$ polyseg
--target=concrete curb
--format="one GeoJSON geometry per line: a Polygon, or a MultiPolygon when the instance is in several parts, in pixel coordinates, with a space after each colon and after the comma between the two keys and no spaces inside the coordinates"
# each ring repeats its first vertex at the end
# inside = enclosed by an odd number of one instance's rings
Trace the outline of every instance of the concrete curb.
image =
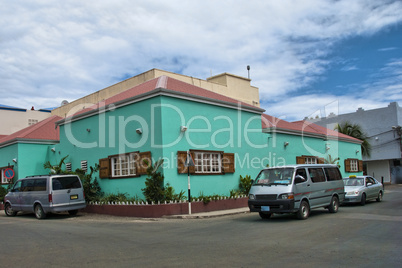
{"type": "Polygon", "coordinates": [[[225,210],[215,211],[199,213],[190,214],[172,215],[163,216],[163,218],[172,219],[195,219],[210,218],[223,216],[239,214],[245,213],[249,213],[249,209],[250,208],[247,207],[243,208],[225,210]]]}

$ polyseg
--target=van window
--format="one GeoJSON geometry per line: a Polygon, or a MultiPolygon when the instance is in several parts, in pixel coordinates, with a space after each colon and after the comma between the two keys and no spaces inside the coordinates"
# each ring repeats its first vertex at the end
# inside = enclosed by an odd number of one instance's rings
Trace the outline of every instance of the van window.
{"type": "Polygon", "coordinates": [[[322,168],[310,168],[308,169],[310,176],[310,177],[313,183],[321,182],[325,182],[326,181],[324,173],[322,168]]]}
{"type": "Polygon", "coordinates": [[[32,190],[37,191],[46,191],[47,189],[47,179],[35,179],[34,182],[34,189],[32,190]]]}
{"type": "Polygon", "coordinates": [[[283,185],[287,185],[291,183],[292,178],[294,169],[292,168],[272,168],[268,169],[262,170],[255,180],[254,184],[259,185],[257,184],[268,185],[276,185],[278,184],[283,185]]]}
{"type": "Polygon", "coordinates": [[[22,181],[21,190],[22,191],[24,192],[33,191],[34,187],[34,180],[33,180],[27,179],[29,180],[24,180],[22,181]]]}
{"type": "Polygon", "coordinates": [[[307,179],[307,174],[305,169],[304,168],[300,169],[301,168],[297,169],[296,173],[296,177],[297,175],[302,176],[306,181],[307,179]]]}
{"type": "Polygon", "coordinates": [[[328,181],[342,180],[341,173],[340,175],[339,169],[334,167],[335,168],[324,168],[326,177],[328,181]]]}
{"type": "Polygon", "coordinates": [[[59,177],[53,178],[52,182],[52,186],[53,190],[74,189],[72,188],[81,188],[81,184],[78,177],[73,176],[70,176],[66,177],[59,177]]]}

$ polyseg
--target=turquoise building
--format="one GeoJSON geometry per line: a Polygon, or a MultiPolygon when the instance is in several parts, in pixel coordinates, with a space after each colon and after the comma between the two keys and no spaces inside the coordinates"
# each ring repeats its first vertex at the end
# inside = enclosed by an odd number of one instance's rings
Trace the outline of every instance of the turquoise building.
{"type": "Polygon", "coordinates": [[[5,187],[17,179],[32,175],[45,174],[49,172],[42,167],[47,160],[52,162],[56,160],[55,145],[59,143],[59,133],[58,129],[55,129],[55,122],[62,118],[55,115],[35,124],[0,139],[0,164],[1,184],[5,187]],[[12,180],[9,180],[5,173],[6,169],[10,169],[9,168],[13,170],[14,176],[12,180]]]}
{"type": "Polygon", "coordinates": [[[263,167],[302,163],[319,163],[337,158],[343,175],[360,174],[359,164],[361,160],[360,141],[348,136],[303,121],[291,123],[264,114],[262,109],[167,76],[160,76],[65,117],[53,117],[36,124],[38,130],[50,125],[58,135],[54,140],[46,138],[29,144],[21,143],[8,145],[0,140],[0,166],[7,167],[14,156],[19,160],[14,166],[17,178],[35,174],[48,173],[42,166],[47,160],[56,165],[64,156],[67,171],[79,168],[86,170],[98,164],[101,169],[95,175],[104,193],[123,193],[143,198],[141,189],[145,187],[147,163],[155,163],[158,159],[163,159],[162,171],[165,178],[165,184],[169,183],[177,192],[187,191],[188,185],[187,173],[190,173],[192,195],[229,195],[230,190],[238,189],[240,175],[250,175],[253,179],[263,167]],[[186,167],[187,152],[189,151],[195,166],[186,167]]]}

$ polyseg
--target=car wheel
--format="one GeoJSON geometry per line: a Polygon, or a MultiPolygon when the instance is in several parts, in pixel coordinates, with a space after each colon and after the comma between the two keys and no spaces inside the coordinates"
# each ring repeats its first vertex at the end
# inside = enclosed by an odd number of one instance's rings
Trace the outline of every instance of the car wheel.
{"type": "Polygon", "coordinates": [[[71,216],[76,215],[77,215],[78,211],[79,210],[70,210],[68,211],[69,215],[73,215],[71,216]]]}
{"type": "Polygon", "coordinates": [[[300,207],[297,213],[297,215],[298,219],[303,220],[307,219],[309,217],[310,209],[309,205],[306,201],[302,201],[300,205],[300,207]]]}
{"type": "Polygon", "coordinates": [[[41,205],[40,204],[36,204],[38,205],[35,205],[34,209],[35,215],[37,219],[42,219],[46,218],[46,214],[43,209],[41,205]]]}
{"type": "Polygon", "coordinates": [[[377,202],[381,202],[383,197],[383,195],[382,191],[380,191],[376,200],[377,202]]]}
{"type": "Polygon", "coordinates": [[[5,205],[5,214],[8,216],[16,216],[17,212],[13,210],[11,205],[8,203],[6,204],[5,205]]]}
{"type": "Polygon", "coordinates": [[[361,198],[360,205],[363,206],[366,204],[366,197],[365,193],[363,193],[361,198]]]}
{"type": "Polygon", "coordinates": [[[272,215],[272,213],[267,213],[259,212],[260,217],[263,219],[269,219],[272,215]]]}
{"type": "Polygon", "coordinates": [[[331,202],[328,208],[329,212],[332,213],[336,213],[338,211],[339,205],[339,200],[337,196],[333,196],[331,200],[331,202]]]}

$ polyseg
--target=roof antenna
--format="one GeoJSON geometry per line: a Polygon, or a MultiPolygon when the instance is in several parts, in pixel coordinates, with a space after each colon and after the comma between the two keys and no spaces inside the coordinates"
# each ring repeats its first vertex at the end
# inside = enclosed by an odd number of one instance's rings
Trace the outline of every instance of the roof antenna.
{"type": "Polygon", "coordinates": [[[248,79],[250,79],[250,65],[247,65],[248,75],[248,79]]]}

